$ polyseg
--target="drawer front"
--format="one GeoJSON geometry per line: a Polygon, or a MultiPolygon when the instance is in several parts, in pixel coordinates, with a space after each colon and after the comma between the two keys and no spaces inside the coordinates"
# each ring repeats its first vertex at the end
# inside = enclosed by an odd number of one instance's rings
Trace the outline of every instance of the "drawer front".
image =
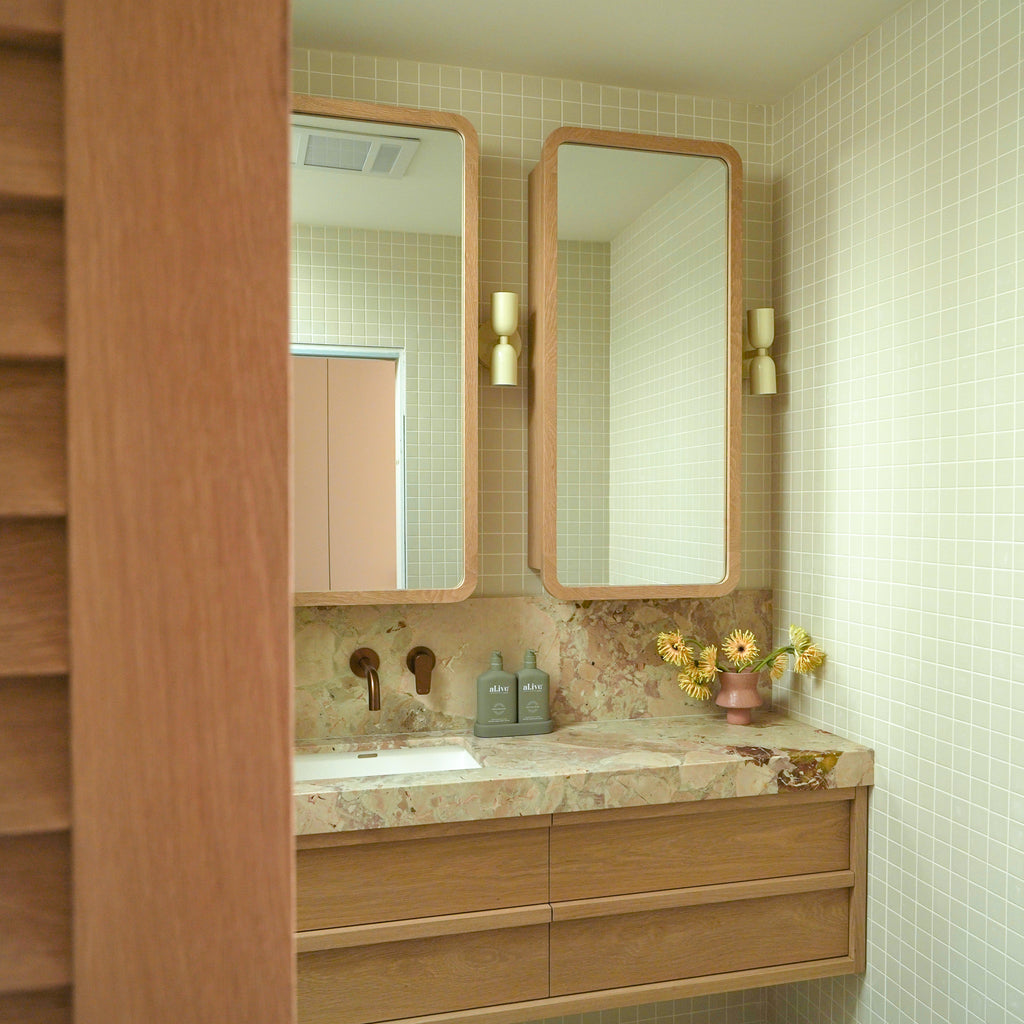
{"type": "Polygon", "coordinates": [[[359,1024],[547,997],[548,993],[548,928],[547,924],[475,933],[305,953],[298,956],[298,1024],[359,1024]]]}
{"type": "Polygon", "coordinates": [[[698,812],[572,825],[571,818],[557,820],[551,831],[551,901],[560,901],[847,869],[850,865],[850,801],[844,800],[783,804],[764,798],[764,807],[729,808],[730,800],[712,801],[698,812]]]}
{"type": "Polygon", "coordinates": [[[558,922],[551,924],[551,996],[682,979],[847,955],[849,944],[849,890],[839,889],[652,912],[558,922]]]}
{"type": "Polygon", "coordinates": [[[304,849],[297,852],[297,919],[299,931],[546,903],[548,899],[548,828],[530,828],[500,832],[304,849]]]}

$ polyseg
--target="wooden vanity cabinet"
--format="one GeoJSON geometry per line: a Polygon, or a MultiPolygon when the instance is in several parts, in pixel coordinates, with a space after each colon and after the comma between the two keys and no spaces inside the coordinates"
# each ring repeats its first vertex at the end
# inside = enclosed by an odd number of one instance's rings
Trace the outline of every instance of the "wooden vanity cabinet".
{"type": "Polygon", "coordinates": [[[409,1024],[512,1024],[523,1020],[863,971],[864,967],[867,788],[859,788],[560,814],[523,818],[300,837],[298,853],[299,1024],[350,1024],[402,1020],[409,1024]]]}

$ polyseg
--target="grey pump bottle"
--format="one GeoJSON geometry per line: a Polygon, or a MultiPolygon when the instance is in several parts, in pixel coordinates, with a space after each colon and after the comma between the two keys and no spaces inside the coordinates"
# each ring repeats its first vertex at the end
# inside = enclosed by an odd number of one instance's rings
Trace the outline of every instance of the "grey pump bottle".
{"type": "Polygon", "coordinates": [[[492,652],[490,668],[479,676],[477,682],[477,723],[484,725],[511,724],[517,722],[517,698],[516,677],[511,673],[503,670],[501,652],[492,652]]]}
{"type": "Polygon", "coordinates": [[[536,651],[529,650],[525,654],[523,668],[517,673],[518,693],[518,722],[543,722],[549,719],[549,675],[536,667],[536,651]]]}

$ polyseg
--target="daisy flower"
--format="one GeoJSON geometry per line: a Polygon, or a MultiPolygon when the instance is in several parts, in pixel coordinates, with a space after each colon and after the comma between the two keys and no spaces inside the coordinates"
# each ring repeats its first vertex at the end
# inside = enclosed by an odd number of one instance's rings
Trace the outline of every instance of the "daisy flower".
{"type": "Polygon", "coordinates": [[[794,668],[797,673],[805,673],[810,672],[817,668],[823,663],[825,655],[823,651],[813,642],[809,642],[805,648],[796,654],[794,668]]]}
{"type": "Polygon", "coordinates": [[[790,644],[795,654],[802,654],[812,642],[805,630],[791,623],[789,629],[790,644]]]}
{"type": "Polygon", "coordinates": [[[675,666],[680,667],[692,662],[690,652],[685,639],[679,631],[659,633],[656,643],[658,653],[664,661],[675,666]]]}
{"type": "Polygon", "coordinates": [[[717,647],[713,645],[707,645],[700,652],[694,668],[694,674],[696,679],[705,683],[713,683],[719,670],[717,664],[717,647]]]}
{"type": "Polygon", "coordinates": [[[689,696],[695,699],[702,700],[710,699],[711,695],[711,690],[709,686],[684,672],[679,674],[678,679],[678,686],[689,696]]]}
{"type": "Polygon", "coordinates": [[[759,652],[754,634],[748,630],[734,629],[725,639],[723,645],[723,652],[734,666],[741,669],[753,663],[759,652]]]}

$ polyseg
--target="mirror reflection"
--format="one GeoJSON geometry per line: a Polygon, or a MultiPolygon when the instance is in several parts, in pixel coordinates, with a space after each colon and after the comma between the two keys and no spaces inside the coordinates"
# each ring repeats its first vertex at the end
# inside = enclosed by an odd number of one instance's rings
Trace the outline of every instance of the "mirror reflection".
{"type": "Polygon", "coordinates": [[[295,113],[292,123],[292,337],[294,396],[294,492],[297,592],[432,590],[458,587],[464,579],[463,247],[464,139],[457,131],[295,113]]]}
{"type": "Polygon", "coordinates": [[[713,156],[564,143],[557,148],[557,582],[565,588],[719,585],[728,576],[730,304],[730,171],[726,161],[713,156]]]}

